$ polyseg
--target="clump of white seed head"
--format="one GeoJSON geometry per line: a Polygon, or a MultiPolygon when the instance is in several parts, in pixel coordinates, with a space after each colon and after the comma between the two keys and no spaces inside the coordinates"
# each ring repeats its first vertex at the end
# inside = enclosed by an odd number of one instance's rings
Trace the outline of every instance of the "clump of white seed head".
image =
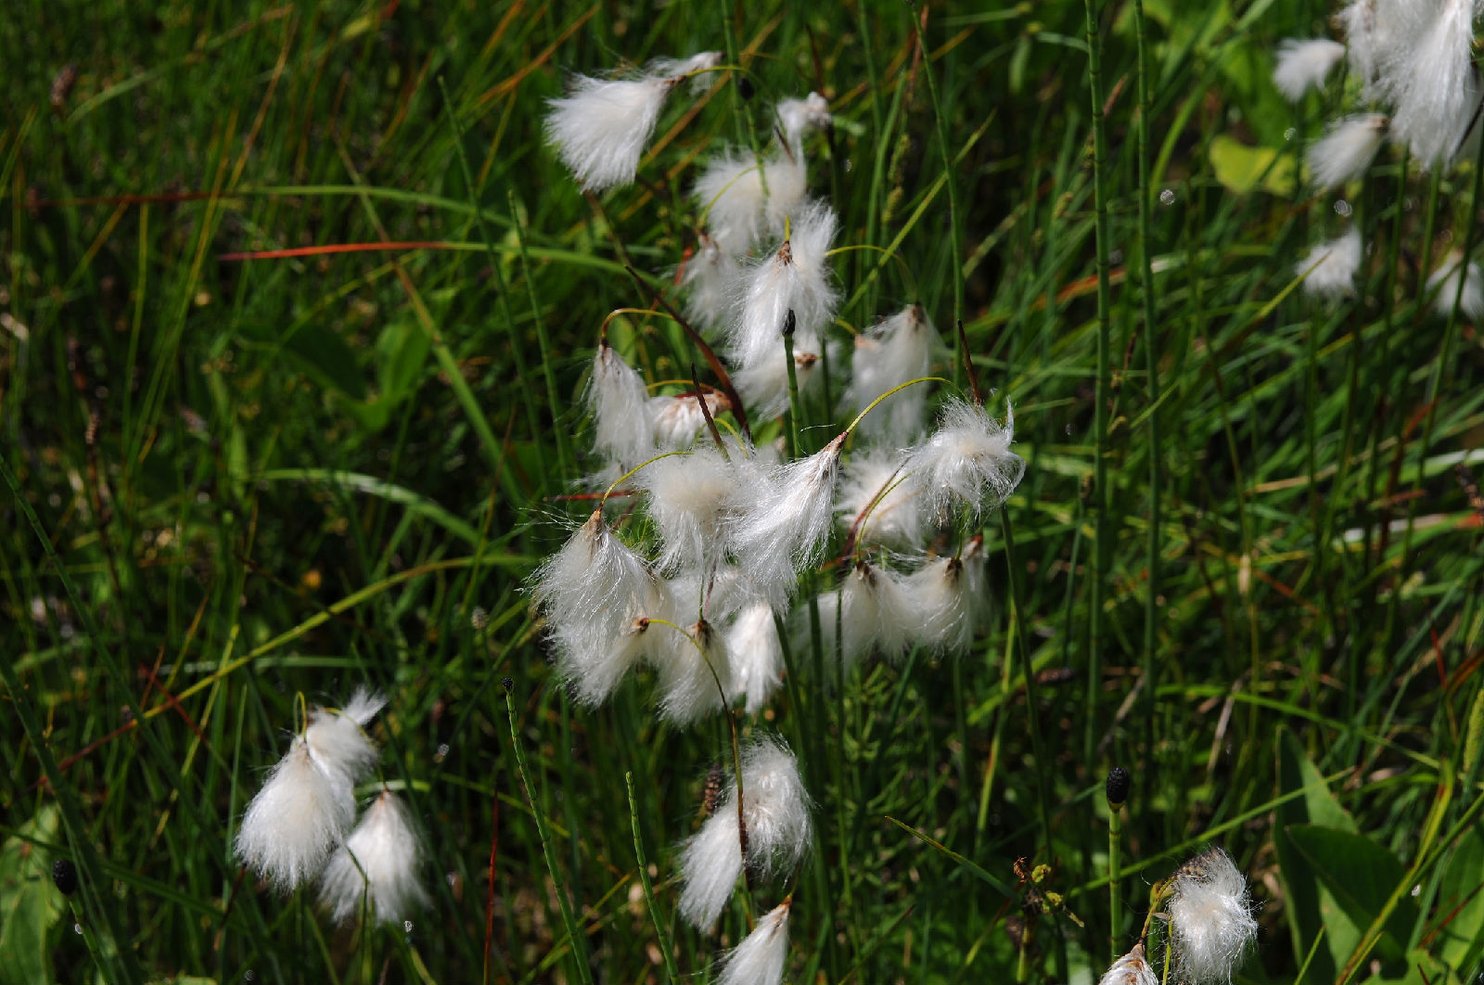
{"type": "Polygon", "coordinates": [[[571,82],[567,96],[551,100],[546,121],[546,135],[584,191],[595,192],[633,182],[643,151],[654,131],[667,95],[689,76],[720,65],[721,53],[705,52],[684,60],[658,59],[635,78],[603,79],[578,75],[571,82]]]}
{"type": "Polygon", "coordinates": [[[1181,980],[1189,985],[1211,985],[1230,982],[1233,971],[1252,946],[1257,932],[1246,880],[1227,854],[1217,847],[1188,861],[1173,876],[1166,905],[1177,968],[1181,980]]]}

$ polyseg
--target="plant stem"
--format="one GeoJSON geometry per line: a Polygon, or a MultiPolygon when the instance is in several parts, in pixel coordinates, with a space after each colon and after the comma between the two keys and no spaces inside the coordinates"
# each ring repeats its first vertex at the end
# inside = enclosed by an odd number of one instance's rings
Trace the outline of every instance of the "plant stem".
{"type": "Polygon", "coordinates": [[[1085,0],[1085,27],[1089,56],[1088,76],[1093,125],[1093,181],[1094,185],[1098,331],[1097,335],[1094,431],[1095,451],[1093,500],[1095,513],[1093,565],[1089,590],[1090,621],[1089,625],[1083,759],[1090,762],[1093,757],[1097,700],[1101,679],[1100,655],[1104,580],[1108,564],[1110,529],[1108,515],[1110,499],[1106,466],[1108,426],[1110,323],[1110,242],[1106,180],[1107,142],[1101,79],[1100,35],[1095,0],[1085,0]]]}
{"type": "Polygon", "coordinates": [[[564,881],[561,876],[547,824],[541,806],[536,800],[530,780],[517,724],[517,716],[512,692],[507,689],[505,698],[517,771],[536,826],[547,870],[552,880],[563,924],[569,939],[579,980],[587,985],[592,983],[591,970],[588,963],[587,942],[574,916],[564,881]]]}
{"type": "MultiPolygon", "coordinates": [[[[1159,417],[1158,408],[1161,396],[1157,336],[1157,307],[1151,255],[1151,194],[1148,161],[1148,124],[1151,102],[1143,0],[1135,0],[1134,7],[1137,46],[1138,108],[1137,138],[1140,260],[1148,400],[1148,472],[1149,478],[1148,533],[1146,547],[1147,576],[1141,685],[1144,689],[1146,748],[1153,751],[1155,737],[1157,678],[1156,650],[1159,612],[1161,552],[1161,492],[1163,485],[1159,417]]],[[[1157,758],[1150,755],[1145,757],[1148,783],[1158,789],[1158,781],[1153,772],[1157,758]]],[[[1115,933],[1117,928],[1115,895],[1115,933]]],[[[1114,854],[1113,861],[1116,876],[1116,858],[1114,854]]]]}
{"type": "Polygon", "coordinates": [[[672,982],[678,980],[679,972],[674,962],[673,945],[667,933],[654,897],[652,884],[647,868],[647,862],[642,839],[635,796],[632,771],[625,771],[625,779],[638,872],[645,901],[656,931],[658,948],[661,952],[667,975],[672,982]]]}

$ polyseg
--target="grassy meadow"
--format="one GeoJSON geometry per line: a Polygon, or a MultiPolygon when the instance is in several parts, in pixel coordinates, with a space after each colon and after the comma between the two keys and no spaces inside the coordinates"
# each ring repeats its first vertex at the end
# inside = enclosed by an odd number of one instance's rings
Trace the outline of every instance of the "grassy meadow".
{"type": "MultiPolygon", "coordinates": [[[[789,983],[1093,983],[1140,935],[1154,885],[1204,847],[1222,846],[1250,881],[1260,932],[1237,983],[1478,985],[1484,956],[1484,339],[1463,315],[1434,316],[1425,280],[1445,250],[1478,248],[1480,168],[1422,173],[1390,148],[1348,189],[1319,195],[1302,180],[1302,153],[1343,105],[1339,84],[1290,106],[1269,80],[1279,40],[1325,33],[1328,5],[1315,0],[753,3],[510,0],[47,4],[18,0],[0,21],[0,564],[0,982],[705,983],[756,918],[792,892],[789,983]],[[773,102],[815,90],[828,97],[835,127],[808,139],[810,190],[839,212],[832,393],[843,387],[851,336],[916,301],[946,339],[930,401],[982,384],[996,416],[1011,404],[1025,476],[1005,506],[973,521],[989,555],[985,626],[966,655],[868,661],[846,675],[810,646],[794,647],[780,695],[736,728],[788,742],[813,800],[814,846],[794,876],[738,888],[713,935],[679,920],[678,845],[698,827],[709,769],[731,761],[726,717],[663,725],[643,673],[598,709],[578,704],[555,676],[527,579],[590,513],[591,425],[582,397],[600,333],[665,393],[716,379],[685,332],[654,309],[697,239],[690,182],[710,154],[766,142],[773,102]],[[276,894],[232,856],[241,815],[309,704],[339,704],[360,683],[385,691],[375,780],[405,797],[421,846],[429,905],[404,924],[335,927],[309,888],[276,894]],[[585,197],[542,137],[542,116],[567,76],[709,49],[746,68],[672,94],[634,185],[585,197]],[[1355,299],[1306,298],[1294,266],[1309,247],[1353,222],[1369,244],[1355,299]],[[1111,835],[1104,777],[1118,765],[1132,790],[1111,835]],[[52,880],[59,859],[77,874],[68,896],[52,880]]],[[[852,411],[818,400],[752,431],[814,452],[849,423],[852,411]]],[[[834,584],[834,570],[808,572],[801,598],[834,584]]]]}

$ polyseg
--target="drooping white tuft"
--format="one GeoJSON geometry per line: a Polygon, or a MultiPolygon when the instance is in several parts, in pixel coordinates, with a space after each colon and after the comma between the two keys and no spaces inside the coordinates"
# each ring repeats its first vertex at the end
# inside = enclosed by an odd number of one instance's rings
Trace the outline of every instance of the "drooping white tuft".
{"type": "MultiPolygon", "coordinates": [[[[766,877],[786,872],[798,865],[813,838],[809,798],[802,782],[794,756],[780,740],[763,737],[754,740],[742,753],[742,811],[746,832],[746,862],[750,869],[766,877]]],[[[681,913],[689,923],[703,930],[711,926],[724,908],[742,868],[743,857],[737,807],[737,786],[734,779],[711,815],[697,834],[688,839],[682,853],[682,881],[681,913]]]]}
{"type": "Polygon", "coordinates": [[[977,510],[997,507],[1007,499],[1023,477],[1025,461],[1010,450],[1014,432],[1013,412],[1007,407],[1007,418],[1003,424],[993,419],[984,408],[959,400],[952,400],[943,407],[936,431],[922,444],[910,451],[903,470],[915,476],[925,492],[924,500],[940,521],[947,516],[949,508],[957,501],[977,510]]]}
{"type": "MultiPolygon", "coordinates": [[[[795,757],[782,740],[761,735],[742,751],[744,816],[748,835],[747,863],[750,869],[766,877],[787,873],[801,861],[812,840],[811,802],[803,783],[795,757]]],[[[735,799],[730,803],[735,814],[735,799]]]]}
{"type": "Polygon", "coordinates": [[[764,602],[757,602],[744,607],[727,630],[727,649],[732,659],[734,696],[746,695],[745,709],[749,715],[761,712],[781,683],[783,668],[783,653],[772,608],[764,602]]]}
{"type": "Polygon", "coordinates": [[[833,118],[829,110],[828,101],[817,92],[810,92],[804,100],[788,99],[780,101],[775,109],[784,143],[789,148],[797,151],[803,138],[809,131],[826,129],[833,124],[833,118]]]}
{"type": "MultiPolygon", "coordinates": [[[[656,635],[651,642],[650,657],[658,673],[660,718],[673,724],[687,726],[726,707],[727,697],[734,692],[731,664],[724,636],[704,619],[685,627],[684,632],[678,632],[671,626],[651,625],[648,632],[656,635]]],[[[692,600],[680,599],[670,611],[670,622],[680,625],[678,618],[692,600]]]]}
{"type": "Polygon", "coordinates": [[[344,708],[338,711],[322,708],[313,710],[303,738],[317,764],[323,768],[342,771],[351,785],[363,778],[374,764],[379,754],[375,745],[363,729],[386,703],[385,697],[363,686],[356,689],[344,708]]]}
{"type": "Polygon", "coordinates": [[[1307,295],[1331,300],[1355,296],[1354,280],[1362,259],[1362,244],[1359,230],[1353,227],[1340,237],[1317,245],[1309,250],[1295,267],[1296,276],[1304,277],[1303,288],[1307,295]]]}
{"type": "Polygon", "coordinates": [[[384,790],[366,809],[355,829],[331,858],[320,878],[319,899],[336,922],[344,923],[356,916],[367,902],[376,922],[385,923],[402,921],[413,908],[427,905],[428,897],[417,876],[419,854],[417,841],[402,801],[389,790],[384,790]]]}
{"type": "Polygon", "coordinates": [[[351,780],[343,770],[318,763],[302,737],[295,737],[287,754],[273,768],[263,786],[249,805],[235,839],[236,857],[280,891],[290,891],[316,874],[354,820],[355,804],[351,780]]]}
{"type": "Polygon", "coordinates": [[[975,537],[957,558],[943,557],[927,561],[903,581],[909,609],[915,617],[909,634],[911,641],[935,651],[952,653],[965,651],[973,640],[984,605],[985,579],[985,562],[981,540],[975,537]]]}
{"type": "Polygon", "coordinates": [[[738,495],[745,492],[745,483],[740,471],[746,464],[745,458],[734,462],[723,455],[714,444],[706,443],[685,455],[660,459],[649,464],[635,477],[638,485],[647,492],[645,507],[660,536],[662,551],[654,566],[660,571],[676,571],[682,564],[708,568],[725,553],[725,537],[731,517],[739,511],[738,495]]]}
{"type": "Polygon", "coordinates": [[[599,508],[535,574],[532,595],[546,619],[556,656],[558,674],[572,687],[578,699],[591,706],[603,702],[643,654],[642,627],[638,620],[656,613],[660,605],[657,582],[645,562],[608,527],[599,508]]]}
{"type": "Polygon", "coordinates": [[[1471,63],[1473,36],[1473,0],[1437,0],[1432,16],[1421,19],[1422,27],[1412,44],[1391,46],[1384,52],[1381,88],[1393,103],[1392,130],[1396,140],[1407,145],[1423,167],[1446,165],[1452,161],[1478,100],[1478,86],[1471,63]]]}
{"type": "Polygon", "coordinates": [[[816,202],[794,214],[791,234],[775,252],[764,258],[745,276],[743,297],[728,340],[736,362],[746,367],[783,348],[782,337],[791,322],[794,332],[817,332],[832,320],[839,295],[833,285],[826,255],[836,230],[837,218],[832,208],[816,202]]]}
{"type": "Polygon", "coordinates": [[[1225,852],[1217,847],[1186,862],[1176,874],[1166,909],[1170,918],[1170,928],[1180,979],[1192,985],[1230,982],[1232,973],[1256,938],[1257,924],[1251,913],[1251,904],[1245,879],[1225,852]]]}
{"type": "Polygon", "coordinates": [[[734,554],[745,573],[751,578],[757,595],[779,610],[795,589],[796,571],[817,561],[831,527],[833,490],[845,434],[841,434],[814,455],[770,468],[766,483],[736,519],[731,538],[734,554]]]}
{"type": "Polygon", "coordinates": [[[767,236],[783,237],[786,218],[801,210],[807,190],[807,165],[802,142],[808,131],[830,125],[831,119],[826,100],[813,92],[806,100],[784,100],[777,105],[780,143],[762,157],[744,152],[727,153],[707,164],[691,193],[706,225],[723,252],[737,257],[751,250],[767,236]]]}
{"type": "Polygon", "coordinates": [[[717,238],[703,232],[700,236],[697,249],[685,262],[680,275],[686,298],[685,315],[701,329],[709,331],[721,327],[732,312],[743,268],[736,255],[723,247],[717,238]]]}
{"type": "Polygon", "coordinates": [[[650,456],[654,447],[653,426],[649,419],[648,394],[642,378],[604,339],[596,352],[590,381],[586,393],[586,402],[596,424],[594,449],[612,463],[623,468],[631,467],[650,456]]]}
{"type": "Polygon", "coordinates": [[[663,395],[650,398],[646,406],[646,418],[652,429],[651,435],[654,447],[662,451],[688,449],[706,426],[706,414],[700,403],[703,398],[713,418],[722,411],[730,409],[730,404],[725,394],[709,391],[699,398],[692,392],[673,395],[663,395]]]}
{"type": "Polygon", "coordinates": [[[1331,125],[1326,135],[1307,150],[1306,158],[1314,184],[1321,190],[1328,190],[1359,178],[1370,165],[1385,138],[1389,125],[1389,118],[1382,114],[1361,114],[1344,118],[1331,125]]]}
{"type": "Polygon", "coordinates": [[[791,902],[786,901],[760,918],[755,928],[727,957],[717,985],[781,985],[786,963],[788,939],[788,921],[791,902]]]}
{"type": "Polygon", "coordinates": [[[547,139],[555,145],[562,160],[585,192],[596,192],[633,182],[641,155],[652,134],[671,84],[665,79],[648,77],[634,80],[604,80],[578,75],[571,83],[568,96],[550,101],[546,125],[547,139]]]}
{"type": "Polygon", "coordinates": [[[1344,45],[1329,39],[1287,39],[1280,45],[1273,80],[1278,89],[1292,102],[1297,102],[1311,88],[1320,88],[1331,70],[1345,55],[1346,49],[1344,45]]]}
{"type": "MultiPolygon", "coordinates": [[[[821,646],[828,657],[838,655],[847,668],[874,653],[893,660],[905,651],[916,617],[910,608],[910,598],[899,576],[894,571],[859,561],[837,589],[818,598],[821,646]]],[[[806,606],[795,611],[794,636],[805,646],[812,633],[812,615],[806,606]]]]}
{"type": "Polygon", "coordinates": [[[844,468],[836,503],[840,526],[848,532],[853,529],[858,543],[871,544],[911,549],[919,546],[923,536],[919,498],[923,492],[915,476],[902,470],[900,457],[886,452],[876,451],[856,454],[844,468]]]}
{"type": "MultiPolygon", "coordinates": [[[[894,387],[926,375],[930,366],[934,348],[942,345],[939,337],[920,306],[912,305],[881,322],[871,330],[856,337],[851,381],[846,392],[846,402],[856,412],[864,410],[873,400],[894,387]]],[[[863,438],[893,448],[905,447],[923,431],[927,391],[921,385],[908,388],[889,397],[862,420],[858,428],[863,438]]]]}
{"type": "Polygon", "coordinates": [[[596,192],[633,181],[641,155],[654,130],[667,94],[687,75],[720,64],[721,54],[709,51],[685,60],[664,59],[654,62],[641,78],[606,80],[577,75],[571,82],[568,96],[550,100],[545,125],[546,135],[584,191],[596,192]]]}
{"type": "Polygon", "coordinates": [[[1370,101],[1380,96],[1380,76],[1383,64],[1392,49],[1409,43],[1407,36],[1415,32],[1415,18],[1403,13],[1400,3],[1371,0],[1354,0],[1335,15],[1335,22],[1344,36],[1350,68],[1363,85],[1365,98],[1370,101]]]}
{"type": "Polygon", "coordinates": [[[1466,268],[1462,268],[1460,252],[1453,251],[1429,277],[1427,283],[1427,291],[1433,295],[1433,310],[1437,315],[1446,318],[1452,314],[1456,297],[1459,311],[1465,318],[1478,319],[1484,316],[1484,271],[1477,262],[1469,262],[1466,268]],[[1459,276],[1463,277],[1462,293],[1459,293],[1459,276]]]}
{"type": "Polygon", "coordinates": [[[1139,943],[1129,952],[1118,959],[1099,980],[1098,985],[1159,985],[1159,979],[1146,960],[1143,943],[1139,943]]]}
{"type": "Polygon", "coordinates": [[[767,235],[782,236],[785,217],[800,208],[807,190],[807,172],[804,157],[778,153],[761,160],[751,154],[729,153],[709,162],[697,180],[692,195],[708,229],[723,251],[733,256],[739,256],[749,251],[767,235]]]}
{"type": "Polygon", "coordinates": [[[693,926],[705,930],[714,924],[724,908],[742,871],[742,859],[737,811],[729,797],[727,804],[718,804],[717,809],[706,821],[698,832],[686,841],[682,850],[680,862],[683,884],[680,902],[680,912],[684,919],[693,926]]]}

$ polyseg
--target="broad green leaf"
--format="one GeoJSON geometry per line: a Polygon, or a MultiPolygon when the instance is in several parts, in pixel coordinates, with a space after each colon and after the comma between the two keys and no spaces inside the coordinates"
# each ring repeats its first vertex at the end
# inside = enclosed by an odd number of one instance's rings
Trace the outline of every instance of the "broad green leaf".
{"type": "Polygon", "coordinates": [[[1442,926],[1438,929],[1434,950],[1445,964],[1462,975],[1468,969],[1476,967],[1484,956],[1484,830],[1476,827],[1463,835],[1446,865],[1436,909],[1442,920],[1442,926]]]}
{"type": "Polygon", "coordinates": [[[410,394],[422,377],[432,343],[428,333],[420,326],[408,318],[390,323],[382,330],[376,345],[377,366],[380,389],[380,402],[389,405],[397,404],[410,394]]]}
{"type": "Polygon", "coordinates": [[[1271,147],[1248,147],[1229,135],[1222,134],[1213,138],[1210,145],[1209,156],[1217,180],[1225,187],[1238,194],[1246,194],[1259,189],[1280,196],[1291,196],[1296,186],[1296,172],[1294,158],[1271,147]]]}
{"type": "Polygon", "coordinates": [[[1435,957],[1422,950],[1413,950],[1407,953],[1405,971],[1397,977],[1378,977],[1374,979],[1375,985],[1462,985],[1462,980],[1435,957]]]}
{"type": "Polygon", "coordinates": [[[65,900],[52,882],[49,858],[28,839],[50,843],[56,840],[60,813],[54,805],[48,805],[18,829],[25,837],[8,838],[0,850],[0,985],[37,985],[54,981],[51,954],[54,932],[65,909],[65,900]]]}
{"type": "MultiPolygon", "coordinates": [[[[1296,851],[1316,874],[1330,893],[1335,909],[1320,905],[1327,929],[1333,924],[1366,928],[1373,922],[1405,875],[1402,863],[1386,849],[1360,834],[1316,825],[1291,825],[1285,831],[1296,851]]],[[[1415,902],[1409,897],[1403,897],[1386,922],[1377,950],[1382,957],[1394,960],[1403,958],[1419,918],[1415,902]]]]}
{"type": "Polygon", "coordinates": [[[1296,961],[1301,964],[1323,928],[1325,932],[1323,944],[1315,954],[1304,981],[1310,983],[1332,983],[1340,965],[1357,944],[1363,930],[1350,923],[1306,859],[1297,851],[1285,831],[1290,826],[1315,824],[1338,830],[1354,832],[1357,826],[1335,798],[1293,734],[1284,729],[1279,742],[1280,793],[1303,790],[1303,796],[1278,806],[1274,839],[1286,901],[1285,912],[1290,923],[1296,961]]]}

